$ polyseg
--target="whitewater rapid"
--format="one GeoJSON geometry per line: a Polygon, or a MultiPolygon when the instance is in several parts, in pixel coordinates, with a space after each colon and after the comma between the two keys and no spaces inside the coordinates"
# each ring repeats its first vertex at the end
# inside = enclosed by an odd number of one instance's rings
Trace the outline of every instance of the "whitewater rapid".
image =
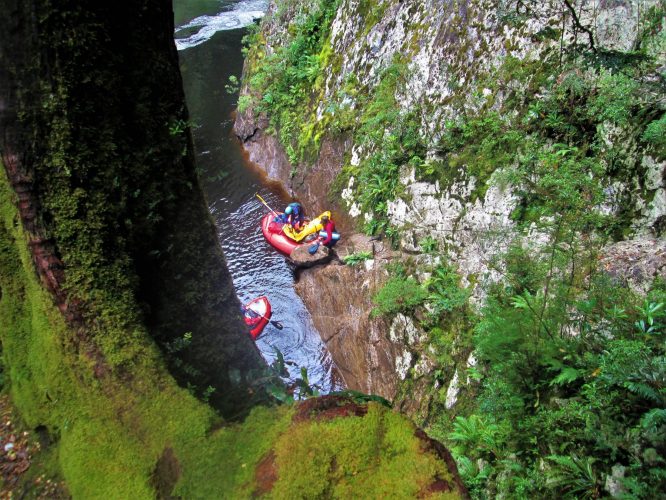
{"type": "Polygon", "coordinates": [[[183,25],[175,27],[175,42],[178,50],[181,51],[205,42],[210,39],[213,35],[219,31],[237,29],[245,27],[251,24],[264,16],[268,4],[267,0],[244,0],[229,6],[230,9],[222,11],[214,15],[206,15],[200,16],[183,25]],[[190,31],[198,27],[196,32],[187,36],[179,37],[179,34],[190,31]]]}

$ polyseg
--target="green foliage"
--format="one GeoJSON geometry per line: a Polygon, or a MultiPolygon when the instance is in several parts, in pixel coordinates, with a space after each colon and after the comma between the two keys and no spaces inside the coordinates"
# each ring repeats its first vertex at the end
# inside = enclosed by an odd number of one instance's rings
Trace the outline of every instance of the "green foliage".
{"type": "Polygon", "coordinates": [[[407,113],[401,112],[396,100],[396,94],[403,86],[406,78],[407,66],[405,61],[397,56],[388,67],[383,70],[379,83],[371,97],[361,104],[362,109],[355,137],[357,143],[368,148],[370,152],[356,169],[348,172],[357,176],[356,184],[359,188],[355,194],[363,211],[372,214],[372,219],[366,224],[365,231],[370,234],[383,233],[390,237],[396,236],[392,233],[387,214],[388,202],[396,198],[400,191],[399,175],[401,167],[405,165],[415,166],[423,163],[426,151],[425,143],[420,133],[421,128],[418,108],[407,113]]]}
{"type": "Polygon", "coordinates": [[[436,253],[439,245],[437,240],[431,236],[427,236],[427,237],[418,242],[422,252],[427,253],[436,253]]]}
{"type": "Polygon", "coordinates": [[[469,297],[469,291],[460,287],[459,284],[460,279],[453,267],[446,265],[439,265],[432,273],[426,284],[427,289],[429,293],[427,300],[432,307],[435,315],[439,316],[444,313],[450,313],[454,311],[463,309],[466,304],[469,297]]]}
{"type": "Polygon", "coordinates": [[[185,332],[182,337],[179,337],[169,342],[165,342],[164,347],[167,353],[174,354],[179,352],[186,348],[191,344],[192,338],[192,332],[185,332]]]}
{"type": "Polygon", "coordinates": [[[234,94],[238,93],[240,87],[240,83],[238,79],[235,75],[231,75],[230,77],[229,75],[229,83],[225,84],[224,89],[225,87],[225,92],[229,94],[234,94]]]}
{"type": "Polygon", "coordinates": [[[438,152],[443,158],[441,166],[433,173],[446,187],[460,177],[460,171],[477,178],[477,185],[471,199],[482,198],[485,194],[490,176],[497,168],[510,165],[513,161],[518,147],[524,139],[524,134],[504,122],[497,112],[489,112],[478,117],[466,119],[456,124],[452,123],[448,124],[445,132],[437,146],[438,152]]]}
{"type": "Polygon", "coordinates": [[[364,21],[364,33],[366,33],[381,20],[389,4],[387,2],[379,0],[360,0],[357,9],[358,13],[364,21]]]}
{"type": "Polygon", "coordinates": [[[457,454],[467,454],[472,451],[488,458],[495,458],[501,455],[500,449],[502,444],[502,431],[499,426],[493,423],[486,422],[483,418],[477,415],[472,415],[468,418],[457,416],[453,426],[453,431],[448,438],[455,443],[457,454]]]}
{"type": "Polygon", "coordinates": [[[394,315],[400,313],[408,313],[424,303],[428,297],[428,291],[422,286],[412,277],[395,276],[390,278],[373,298],[376,307],[373,311],[372,315],[394,315]]]}
{"type": "MultiPolygon", "coordinates": [[[[269,115],[271,127],[275,129],[279,138],[287,153],[291,163],[295,165],[305,158],[311,159],[318,149],[320,136],[319,128],[320,124],[310,120],[311,116],[308,106],[317,90],[317,82],[321,75],[321,69],[329,56],[326,46],[331,23],[335,14],[339,0],[319,0],[308,12],[298,17],[290,27],[290,39],[286,44],[280,46],[271,54],[262,58],[261,62],[252,66],[253,71],[249,78],[250,90],[261,97],[255,111],[265,111],[269,115]]],[[[251,47],[251,51],[260,52],[263,41],[259,32],[253,32],[244,39],[251,47]]]]}
{"type": "Polygon", "coordinates": [[[596,473],[592,466],[594,459],[587,457],[583,459],[576,456],[568,456],[552,455],[547,458],[554,463],[555,467],[549,471],[548,485],[552,488],[564,492],[563,498],[579,498],[583,499],[592,498],[598,498],[600,494],[601,485],[596,473]]]}
{"type": "Polygon", "coordinates": [[[510,249],[503,261],[506,283],[492,287],[474,336],[482,388],[474,414],[457,418],[449,438],[455,445],[454,451],[461,461],[475,495],[482,496],[490,490],[499,495],[537,497],[597,498],[601,494],[604,481],[614,465],[623,464],[629,471],[622,484],[638,498],[651,498],[666,485],[665,479],[654,473],[654,463],[666,463],[662,450],[666,432],[663,410],[666,406],[666,362],[663,338],[665,327],[663,293],[659,280],[646,300],[638,301],[629,291],[619,289],[596,269],[597,253],[590,250],[604,241],[588,239],[584,247],[576,243],[579,236],[568,231],[578,223],[572,217],[546,227],[552,239],[540,251],[517,245],[510,249]],[[472,465],[481,459],[485,465],[480,468],[472,465]],[[551,465],[538,465],[547,459],[551,465]]]}
{"type": "Polygon", "coordinates": [[[351,266],[355,266],[364,261],[373,259],[372,253],[368,251],[362,251],[347,255],[342,258],[342,259],[345,264],[351,266]]]}
{"type": "Polygon", "coordinates": [[[364,404],[372,402],[385,406],[387,408],[392,408],[392,404],[387,400],[380,396],[371,394],[367,394],[357,391],[349,389],[339,391],[334,391],[328,394],[339,396],[342,396],[352,401],[357,404],[364,404]]]}
{"type": "Polygon", "coordinates": [[[252,99],[250,96],[246,95],[241,95],[238,100],[237,106],[238,112],[242,113],[246,111],[252,104],[252,99]]]}
{"type": "Polygon", "coordinates": [[[666,115],[663,115],[662,117],[649,123],[642,136],[642,139],[654,147],[657,157],[663,160],[666,156],[666,115]]]}
{"type": "Polygon", "coordinates": [[[310,383],[306,367],[300,367],[300,377],[291,377],[287,366],[296,366],[295,362],[285,359],[284,354],[278,349],[274,347],[276,358],[271,364],[265,372],[264,375],[254,382],[254,386],[259,390],[264,390],[279,403],[293,404],[298,399],[306,399],[310,397],[315,397],[320,395],[320,387],[310,383]]]}
{"type": "MultiPolygon", "coordinates": [[[[471,198],[483,198],[492,179],[510,186],[520,199],[513,216],[519,230],[540,236],[540,246],[531,246],[529,240],[516,241],[495,264],[504,281],[488,289],[488,299],[474,330],[474,343],[481,362],[474,370],[481,389],[475,413],[451,424],[465,481],[479,497],[598,497],[605,477],[616,462],[628,467],[624,485],[635,498],[649,498],[665,488],[664,478],[656,471],[663,464],[664,412],[663,294],[642,303],[597,272],[599,249],[609,240],[626,236],[639,204],[633,194],[622,200],[619,214],[601,214],[611,179],[629,183],[643,175],[635,160],[634,145],[642,140],[658,158],[664,158],[664,123],[653,81],[655,41],[662,29],[663,10],[651,8],[643,22],[642,48],[634,53],[599,51],[593,57],[572,59],[555,52],[538,61],[523,61],[509,55],[496,73],[479,82],[474,107],[455,95],[449,105],[459,111],[436,144],[420,132],[426,111],[417,107],[405,113],[395,98],[403,92],[408,63],[398,57],[384,69],[375,88],[363,89],[352,75],[325,108],[324,119],[316,123],[308,99],[318,96],[315,60],[302,57],[297,78],[308,83],[305,94],[297,94],[298,85],[268,97],[272,103],[283,102],[275,127],[292,160],[308,159],[303,145],[326,132],[353,133],[354,142],[363,152],[359,166],[347,164],[336,182],[338,193],[354,177],[354,196],[362,212],[373,216],[364,229],[372,234],[396,235],[388,219],[388,203],[401,195],[400,171],[413,166],[420,177],[439,181],[444,188],[472,176],[477,180],[471,198]]],[[[442,374],[451,366],[453,346],[475,318],[459,319],[466,314],[467,291],[461,289],[455,271],[443,265],[422,285],[405,273],[392,276],[374,298],[376,315],[414,314],[428,331],[442,374]]],[[[521,26],[527,14],[503,7],[498,14],[504,22],[521,26]]],[[[360,2],[357,8],[365,13],[365,30],[383,4],[360,2]]],[[[540,39],[559,40],[559,27],[549,27],[534,36],[540,39]]],[[[337,69],[325,43],[318,56],[331,58],[331,72],[337,69]]],[[[436,252],[432,239],[421,242],[423,252],[436,252]]]]}
{"type": "Polygon", "coordinates": [[[607,121],[619,126],[629,126],[632,115],[636,112],[634,108],[639,104],[638,100],[640,89],[640,85],[636,80],[623,73],[613,73],[605,71],[601,73],[597,81],[594,97],[589,100],[587,110],[590,117],[595,120],[602,121],[607,121]]]}

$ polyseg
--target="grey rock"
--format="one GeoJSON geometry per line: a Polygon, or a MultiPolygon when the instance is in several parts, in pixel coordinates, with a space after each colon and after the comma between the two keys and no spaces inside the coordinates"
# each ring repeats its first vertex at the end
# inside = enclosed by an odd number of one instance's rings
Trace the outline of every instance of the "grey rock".
{"type": "Polygon", "coordinates": [[[332,260],[333,254],[329,248],[323,245],[319,245],[316,252],[314,254],[310,254],[308,250],[311,246],[309,243],[295,248],[291,253],[289,257],[292,263],[298,268],[307,268],[328,263],[332,260]]]}

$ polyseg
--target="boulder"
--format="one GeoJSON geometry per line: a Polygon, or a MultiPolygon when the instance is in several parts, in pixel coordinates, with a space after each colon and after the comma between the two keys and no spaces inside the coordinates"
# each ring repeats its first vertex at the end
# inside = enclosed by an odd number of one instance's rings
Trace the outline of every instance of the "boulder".
{"type": "Polygon", "coordinates": [[[288,257],[297,268],[307,268],[328,263],[334,255],[329,248],[323,245],[319,245],[316,252],[312,254],[309,252],[309,248],[314,244],[306,244],[295,248],[288,257]]]}

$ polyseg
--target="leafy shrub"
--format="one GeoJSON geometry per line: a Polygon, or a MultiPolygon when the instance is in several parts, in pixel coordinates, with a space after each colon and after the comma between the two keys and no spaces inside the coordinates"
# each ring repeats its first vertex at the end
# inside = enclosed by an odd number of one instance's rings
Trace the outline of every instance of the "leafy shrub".
{"type": "Polygon", "coordinates": [[[654,146],[654,147],[660,159],[666,158],[666,115],[663,115],[662,117],[649,123],[642,137],[643,140],[654,146]]]}
{"type": "Polygon", "coordinates": [[[343,262],[347,265],[354,266],[364,261],[373,259],[372,253],[368,251],[363,251],[348,255],[342,258],[343,262]]]}
{"type": "Polygon", "coordinates": [[[377,307],[373,311],[373,315],[394,315],[400,313],[407,313],[411,312],[417,307],[423,304],[427,298],[428,292],[412,277],[405,278],[400,276],[396,276],[389,279],[376,295],[372,298],[377,307]]]}
{"type": "Polygon", "coordinates": [[[600,121],[608,121],[620,126],[627,126],[634,111],[633,109],[638,103],[638,99],[639,85],[637,81],[623,73],[612,73],[607,71],[602,73],[596,83],[597,87],[593,98],[589,99],[587,109],[588,113],[592,119],[600,121]]]}

